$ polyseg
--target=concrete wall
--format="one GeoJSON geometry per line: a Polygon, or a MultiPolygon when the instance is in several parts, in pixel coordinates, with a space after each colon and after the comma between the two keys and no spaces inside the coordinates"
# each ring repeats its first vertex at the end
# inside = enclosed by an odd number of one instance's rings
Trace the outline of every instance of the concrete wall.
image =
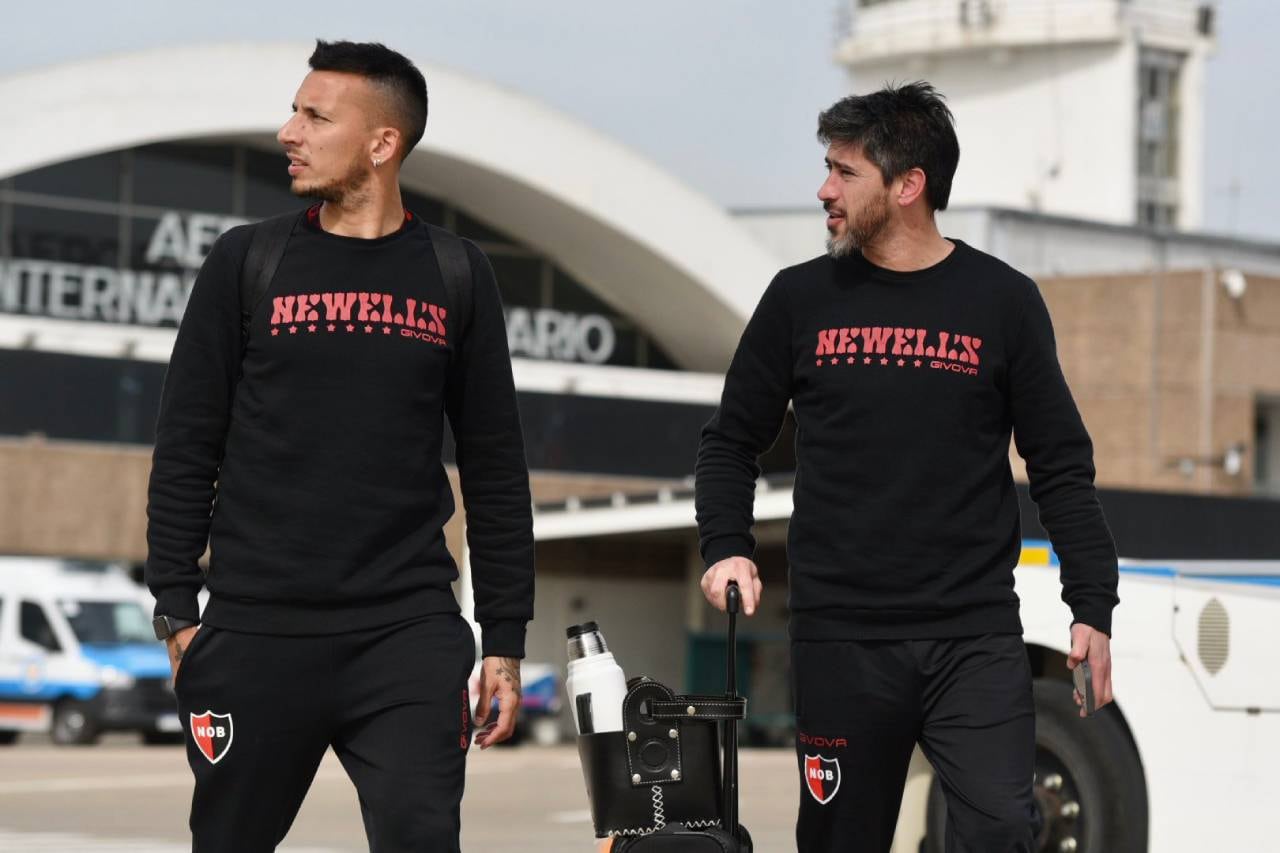
{"type": "Polygon", "coordinates": [[[1249,277],[1245,293],[1237,300],[1228,294],[1215,270],[1154,275],[1045,279],[1040,283],[1055,324],[1060,361],[1094,442],[1099,485],[1231,494],[1254,493],[1255,416],[1259,399],[1280,395],[1280,278],[1249,277]],[[1243,470],[1233,477],[1222,470],[1221,456],[1232,444],[1244,446],[1243,470]],[[1198,460],[1186,474],[1178,464],[1182,459],[1198,460]]]}
{"type": "MultiPolygon", "coordinates": [[[[0,438],[0,554],[28,554],[140,562],[146,558],[146,502],[152,450],[148,447],[7,438],[0,438]]],[[[647,491],[670,485],[671,481],[534,472],[530,478],[535,502],[563,500],[568,495],[588,497],[622,491],[647,491]]],[[[445,530],[454,557],[461,553],[463,518],[458,512],[445,530]]],[[[449,469],[457,504],[462,506],[455,469],[449,469]]]]}
{"type": "Polygon", "coordinates": [[[146,490],[151,460],[151,448],[44,441],[39,439],[0,439],[0,553],[139,560],[145,555],[145,522],[146,490]]]}
{"type": "MultiPolygon", "coordinates": [[[[1136,189],[1136,45],[1127,41],[1116,44],[1065,46],[938,55],[860,64],[851,73],[853,92],[872,91],[888,81],[928,80],[944,93],[955,116],[962,154],[951,192],[953,205],[990,205],[1048,212],[1120,224],[1135,221],[1136,189]]],[[[1198,175],[1184,176],[1184,180],[1198,180],[1198,175]]]]}
{"type": "Polygon", "coordinates": [[[867,92],[890,81],[929,80],[945,94],[956,117],[962,155],[953,196],[957,204],[991,204],[1119,223],[1136,221],[1139,57],[1144,46],[1183,55],[1178,112],[1178,228],[1196,228],[1202,221],[1204,65],[1213,47],[1213,39],[1198,32],[1196,0],[1014,0],[977,4],[915,0],[864,5],[852,0],[853,26],[836,53],[849,70],[852,91],[867,92]]]}

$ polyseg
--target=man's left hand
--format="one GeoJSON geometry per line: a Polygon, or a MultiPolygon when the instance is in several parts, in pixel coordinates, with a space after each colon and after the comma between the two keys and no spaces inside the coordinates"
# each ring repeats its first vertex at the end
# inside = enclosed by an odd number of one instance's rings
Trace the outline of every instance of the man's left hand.
{"type": "MultiPolygon", "coordinates": [[[[1104,706],[1113,701],[1111,670],[1110,637],[1106,634],[1082,623],[1076,623],[1071,626],[1072,647],[1067,662],[1068,669],[1073,670],[1083,661],[1087,660],[1091,670],[1096,709],[1104,706]]],[[[1077,705],[1081,706],[1080,717],[1086,716],[1083,706],[1084,697],[1075,692],[1075,698],[1077,705]]]]}
{"type": "Polygon", "coordinates": [[[484,727],[488,724],[493,698],[497,695],[499,708],[497,721],[482,730],[476,738],[476,743],[485,749],[510,738],[514,732],[521,699],[520,658],[484,657],[482,664],[478,688],[479,695],[474,714],[474,720],[477,727],[484,727]]]}

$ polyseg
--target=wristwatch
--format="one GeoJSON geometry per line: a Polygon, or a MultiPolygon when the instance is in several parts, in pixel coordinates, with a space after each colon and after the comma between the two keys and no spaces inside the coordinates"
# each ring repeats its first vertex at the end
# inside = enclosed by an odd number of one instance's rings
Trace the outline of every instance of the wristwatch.
{"type": "Polygon", "coordinates": [[[196,620],[183,619],[164,615],[154,617],[153,624],[155,635],[158,640],[166,640],[180,630],[201,624],[196,620]]]}

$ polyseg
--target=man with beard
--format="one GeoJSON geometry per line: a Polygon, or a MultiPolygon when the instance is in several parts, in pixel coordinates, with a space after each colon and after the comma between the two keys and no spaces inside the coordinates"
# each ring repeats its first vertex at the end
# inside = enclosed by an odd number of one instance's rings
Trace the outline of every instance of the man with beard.
{"type": "Polygon", "coordinates": [[[149,493],[147,581],[156,598],[157,634],[167,639],[195,783],[190,822],[195,853],[266,853],[284,839],[324,754],[331,745],[357,789],[370,849],[379,853],[459,850],[459,809],[471,731],[467,686],[476,643],[450,588],[459,575],[443,534],[455,504],[442,459],[446,415],[452,427],[465,507],[483,660],[475,723],[485,724],[495,695],[500,707],[496,724],[477,738],[483,749],[510,736],[520,698],[519,670],[533,598],[533,547],[529,485],[500,299],[491,266],[474,244],[452,243],[458,265],[446,264],[443,244],[458,238],[428,228],[402,204],[397,174],[423,133],[427,114],[427,84],[409,59],[378,44],[318,43],[288,119],[279,132],[294,193],[320,200],[299,217],[267,291],[242,336],[240,287],[255,225],[233,229],[216,241],[195,282],[164,383],[149,493]],[[208,543],[211,555],[207,577],[196,565],[208,543]],[[196,600],[202,584],[211,594],[202,614],[196,600]]]}
{"type": "Polygon", "coordinates": [[[960,152],[950,112],[930,85],[918,83],[842,99],[818,117],[828,176],[817,194],[827,212],[828,254],[779,273],[765,291],[728,370],[720,408],[704,429],[696,467],[696,501],[707,599],[722,609],[727,581],[739,582],[748,615],[759,607],[762,589],[753,559],[752,512],[758,457],[775,441],[790,402],[797,424],[794,506],[788,538],[790,626],[802,792],[796,842],[802,851],[889,851],[912,749],[918,742],[940,777],[948,808],[947,851],[1031,851],[1039,815],[1033,799],[1034,719],[1031,679],[1012,576],[1021,548],[1019,510],[1008,458],[1011,431],[1027,464],[1031,493],[1060,558],[1064,599],[1072,610],[1070,668],[1089,660],[1099,705],[1111,699],[1109,636],[1118,580],[1114,545],[1095,494],[1091,443],[1059,367],[1049,313],[1034,283],[994,258],[938,233],[934,212],[945,209],[960,152]]]}

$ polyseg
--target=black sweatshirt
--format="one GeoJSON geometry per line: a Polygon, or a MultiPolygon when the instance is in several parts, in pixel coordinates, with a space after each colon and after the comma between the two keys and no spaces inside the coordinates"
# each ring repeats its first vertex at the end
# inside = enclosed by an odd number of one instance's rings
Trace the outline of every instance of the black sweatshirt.
{"type": "Polygon", "coordinates": [[[1034,282],[992,257],[954,240],[955,250],[933,267],[903,274],[875,267],[859,254],[839,261],[824,256],[778,273],[749,321],[727,375],[720,407],[703,432],[696,468],[696,502],[702,554],[707,566],[730,556],[753,556],[753,501],[758,457],[777,437],[790,400],[797,424],[794,508],[789,530],[791,635],[799,640],[932,638],[1022,631],[1012,573],[1022,547],[1019,512],[1008,456],[1011,429],[1027,465],[1031,494],[1060,559],[1064,598],[1078,621],[1110,634],[1118,575],[1114,545],[1093,486],[1092,444],[1062,375],[1048,311],[1034,282]]]}
{"type": "Polygon", "coordinates": [[[147,582],[157,600],[156,614],[196,619],[198,589],[206,583],[211,595],[202,619],[217,628],[275,634],[326,634],[377,626],[433,613],[459,612],[449,584],[459,575],[443,530],[456,507],[441,456],[447,413],[455,438],[483,655],[523,656],[525,627],[533,612],[533,546],[529,484],[502,309],[493,271],[484,255],[468,241],[473,296],[466,330],[456,327],[426,228],[409,213],[400,231],[372,240],[328,234],[319,227],[317,205],[294,235],[254,319],[242,365],[238,277],[250,234],[247,227],[233,228],[216,241],[195,282],[164,382],[149,490],[147,582]],[[207,578],[196,565],[208,542],[211,557],[207,578]]]}

